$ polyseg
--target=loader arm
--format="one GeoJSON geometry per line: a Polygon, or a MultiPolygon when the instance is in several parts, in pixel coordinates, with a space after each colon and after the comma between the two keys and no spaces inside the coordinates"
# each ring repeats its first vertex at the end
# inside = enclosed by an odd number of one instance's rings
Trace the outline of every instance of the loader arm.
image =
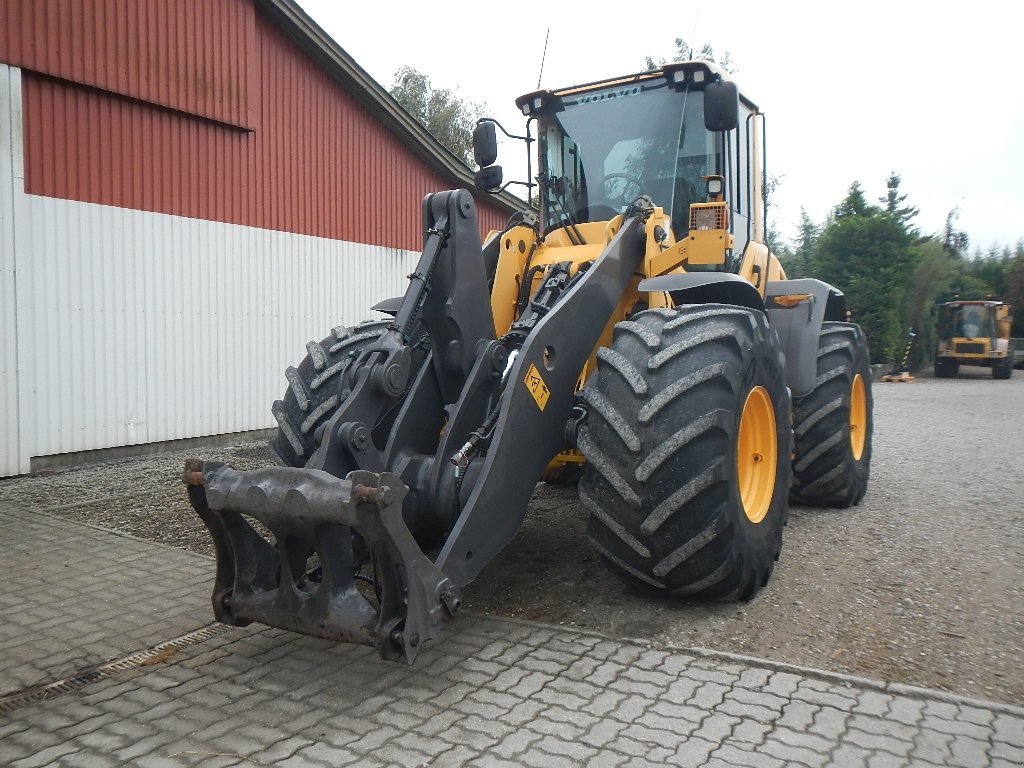
{"type": "Polygon", "coordinates": [[[600,256],[533,329],[519,351],[509,375],[493,439],[478,480],[438,560],[439,567],[460,587],[467,584],[517,535],[537,480],[553,456],[565,449],[578,377],[639,267],[645,253],[646,235],[643,216],[628,219],[600,256]]]}
{"type": "Polygon", "coordinates": [[[336,412],[321,428],[318,447],[304,467],[276,467],[240,472],[217,462],[188,461],[184,478],[191,502],[214,537],[218,565],[213,598],[215,615],[222,621],[242,625],[255,621],[324,638],[373,645],[384,658],[413,661],[423,643],[435,637],[459,609],[461,589],[512,540],[522,523],[533,488],[551,458],[574,442],[570,425],[578,377],[635,278],[645,253],[649,207],[632,214],[594,262],[570,275],[569,266],[553,271],[508,334],[496,340],[487,282],[487,255],[481,250],[472,198],[463,191],[430,194],[424,201],[425,243],[417,268],[386,332],[361,352],[345,375],[336,412]],[[397,412],[385,444],[374,443],[378,424],[397,412]],[[250,522],[255,520],[273,535],[268,541],[250,522]]]}

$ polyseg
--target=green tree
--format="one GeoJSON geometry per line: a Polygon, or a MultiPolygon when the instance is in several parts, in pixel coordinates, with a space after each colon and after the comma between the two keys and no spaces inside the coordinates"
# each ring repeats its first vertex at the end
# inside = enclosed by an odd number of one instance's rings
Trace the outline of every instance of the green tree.
{"type": "Polygon", "coordinates": [[[886,180],[887,194],[879,200],[884,205],[887,212],[897,218],[899,222],[909,229],[911,220],[919,213],[919,208],[903,204],[907,197],[907,194],[900,194],[901,177],[893,171],[886,180]]]}
{"type": "Polygon", "coordinates": [[[783,239],[778,229],[777,220],[771,218],[771,202],[781,182],[781,176],[768,172],[766,176],[763,188],[763,197],[765,208],[769,215],[765,233],[765,243],[771,252],[782,261],[789,258],[791,251],[783,239]]]}
{"type": "Polygon", "coordinates": [[[1006,286],[1003,299],[1013,305],[1014,319],[1011,334],[1015,337],[1024,337],[1024,241],[1018,241],[1006,273],[1006,286]]]}
{"type": "Polygon", "coordinates": [[[914,269],[916,254],[911,246],[912,238],[898,218],[867,202],[859,183],[853,182],[846,197],[834,210],[831,218],[817,239],[813,262],[816,277],[835,285],[846,293],[847,305],[868,336],[873,362],[892,362],[901,354],[905,341],[907,313],[906,306],[908,281],[914,269]]]}
{"type": "Polygon", "coordinates": [[[944,230],[942,236],[942,241],[944,246],[950,254],[957,257],[961,257],[966,253],[969,246],[969,238],[966,232],[956,229],[956,223],[960,213],[959,206],[955,206],[947,215],[944,230]]]}
{"type": "Polygon", "coordinates": [[[940,242],[928,239],[915,245],[916,259],[907,287],[906,318],[907,324],[914,329],[917,336],[911,349],[910,368],[915,371],[932,361],[936,340],[936,318],[933,307],[947,296],[957,271],[957,264],[940,242]]]}
{"type": "Polygon", "coordinates": [[[793,250],[787,251],[783,259],[783,266],[789,278],[815,277],[815,250],[820,231],[820,227],[814,223],[803,207],[801,207],[798,231],[793,250]]]}
{"type": "Polygon", "coordinates": [[[860,184],[858,181],[854,181],[849,188],[847,196],[833,211],[833,217],[838,220],[847,217],[868,217],[875,216],[880,213],[880,209],[868,203],[860,184]]]}
{"type": "Polygon", "coordinates": [[[482,113],[482,106],[462,99],[449,89],[433,88],[428,77],[412,67],[403,66],[396,72],[394,83],[389,92],[401,106],[414,117],[444,146],[467,165],[473,165],[472,133],[478,119],[482,113]]]}
{"type": "MultiPolygon", "coordinates": [[[[719,60],[710,44],[706,44],[698,51],[690,45],[682,38],[675,38],[676,51],[673,55],[672,62],[695,61],[705,61],[714,63],[727,73],[735,73],[736,69],[730,52],[726,51],[719,60]]],[[[647,56],[645,62],[645,71],[650,71],[658,68],[666,63],[666,59],[662,58],[656,63],[653,57],[647,56]]]]}

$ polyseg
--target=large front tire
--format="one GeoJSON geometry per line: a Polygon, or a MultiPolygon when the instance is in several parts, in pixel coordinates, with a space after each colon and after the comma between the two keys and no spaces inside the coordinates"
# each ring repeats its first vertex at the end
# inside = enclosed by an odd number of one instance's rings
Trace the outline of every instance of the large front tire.
{"type": "Polygon", "coordinates": [[[587,537],[609,568],[629,584],[652,592],[709,599],[749,599],[767,583],[781,547],[782,532],[788,513],[791,444],[790,401],[778,339],[761,312],[728,305],[698,305],[684,308],[647,310],[616,326],[613,344],[598,351],[598,371],[583,393],[590,415],[580,434],[580,448],[588,460],[579,489],[581,499],[590,512],[587,537]]]}
{"type": "Polygon", "coordinates": [[[994,379],[1007,380],[1011,378],[1013,373],[1013,359],[1012,355],[993,365],[992,374],[994,379]]]}
{"type": "Polygon", "coordinates": [[[839,322],[825,322],[820,333],[817,357],[817,378],[813,389],[804,396],[793,398],[795,444],[793,500],[807,505],[842,508],[858,505],[865,495],[869,478],[872,449],[873,405],[869,351],[866,338],[859,325],[839,322]]]}
{"type": "Polygon", "coordinates": [[[957,362],[948,358],[936,357],[934,364],[934,374],[936,378],[953,378],[957,376],[959,366],[957,362]]]}
{"type": "Polygon", "coordinates": [[[319,342],[311,341],[306,345],[307,355],[297,367],[288,367],[285,374],[289,386],[282,399],[274,402],[271,411],[279,426],[277,433],[270,441],[271,451],[283,466],[302,467],[318,446],[314,436],[316,429],[330,418],[340,405],[342,374],[364,348],[375,342],[387,328],[391,320],[365,322],[350,328],[340,326],[334,329],[331,335],[319,342]]]}

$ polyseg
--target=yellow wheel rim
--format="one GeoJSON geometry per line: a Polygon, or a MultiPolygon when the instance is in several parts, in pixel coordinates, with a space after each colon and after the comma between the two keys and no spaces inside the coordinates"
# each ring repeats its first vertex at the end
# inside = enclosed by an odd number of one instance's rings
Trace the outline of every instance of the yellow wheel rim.
{"type": "Polygon", "coordinates": [[[853,380],[851,391],[849,412],[851,449],[854,459],[859,461],[863,455],[867,434],[867,409],[865,385],[861,374],[856,374],[853,380]]]}
{"type": "Polygon", "coordinates": [[[764,387],[758,386],[749,391],[741,416],[737,444],[737,471],[740,496],[745,515],[753,523],[759,523],[768,513],[774,492],[778,458],[775,413],[771,399],[764,387]]]}

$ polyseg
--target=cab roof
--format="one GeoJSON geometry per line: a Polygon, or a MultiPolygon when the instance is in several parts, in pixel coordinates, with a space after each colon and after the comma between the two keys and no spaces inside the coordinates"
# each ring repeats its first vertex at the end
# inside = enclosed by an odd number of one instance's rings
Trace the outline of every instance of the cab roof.
{"type": "MultiPolygon", "coordinates": [[[[693,78],[695,73],[702,73],[707,82],[719,80],[731,80],[730,75],[715,63],[701,60],[668,63],[656,69],[557,89],[543,89],[525,94],[516,99],[517,108],[529,114],[523,107],[533,103],[539,97],[543,103],[570,94],[600,90],[612,87],[646,82],[663,77],[671,82],[680,82],[679,78],[693,78]]],[[[747,107],[756,112],[760,111],[755,103],[741,92],[740,101],[747,107]]]]}

